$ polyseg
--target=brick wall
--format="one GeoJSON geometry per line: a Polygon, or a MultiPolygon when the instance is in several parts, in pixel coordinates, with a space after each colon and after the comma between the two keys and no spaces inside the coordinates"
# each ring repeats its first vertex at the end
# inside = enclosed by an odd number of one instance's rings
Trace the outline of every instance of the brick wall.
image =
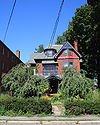
{"type": "Polygon", "coordinates": [[[1,41],[0,42],[0,75],[1,77],[2,73],[7,73],[10,69],[18,64],[23,63],[10,49],[1,41]]]}

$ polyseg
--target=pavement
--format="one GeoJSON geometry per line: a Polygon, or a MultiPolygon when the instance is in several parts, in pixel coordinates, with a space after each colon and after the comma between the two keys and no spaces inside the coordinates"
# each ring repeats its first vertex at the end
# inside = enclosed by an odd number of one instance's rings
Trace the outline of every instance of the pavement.
{"type": "Polygon", "coordinates": [[[36,124],[41,124],[39,125],[47,124],[51,125],[52,124],[89,124],[87,125],[92,124],[98,124],[100,125],[100,117],[92,116],[88,116],[74,117],[56,117],[52,116],[42,117],[14,117],[0,116],[0,124],[10,124],[8,123],[13,124],[13,123],[17,124],[21,124],[23,123],[27,124],[25,123],[36,124]]]}

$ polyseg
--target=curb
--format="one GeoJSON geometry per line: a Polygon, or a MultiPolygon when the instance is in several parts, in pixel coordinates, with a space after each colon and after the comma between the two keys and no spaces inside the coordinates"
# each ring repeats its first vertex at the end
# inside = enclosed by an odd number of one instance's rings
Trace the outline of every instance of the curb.
{"type": "Polygon", "coordinates": [[[100,121],[0,121],[0,123],[27,123],[40,124],[73,124],[71,123],[78,124],[83,124],[81,123],[85,124],[85,123],[89,124],[90,123],[91,124],[96,123],[94,124],[100,123],[100,121]]]}

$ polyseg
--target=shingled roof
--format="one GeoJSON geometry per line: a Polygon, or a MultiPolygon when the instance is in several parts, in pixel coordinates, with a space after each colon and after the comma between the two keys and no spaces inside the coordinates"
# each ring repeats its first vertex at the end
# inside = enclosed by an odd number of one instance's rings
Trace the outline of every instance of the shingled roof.
{"type": "Polygon", "coordinates": [[[51,48],[52,50],[52,48],[56,50],[57,52],[61,49],[63,45],[48,45],[45,49],[51,48]]]}
{"type": "Polygon", "coordinates": [[[63,45],[49,45],[44,49],[54,49],[58,52],[54,55],[55,56],[49,57],[47,55],[46,56],[44,52],[40,53],[32,53],[28,62],[29,63],[36,63],[35,60],[39,60],[37,59],[44,60],[54,60],[54,58],[57,58],[60,53],[61,53],[63,49],[72,49],[79,57],[80,59],[82,57],[79,52],[77,52],[73,46],[68,42],[67,42],[63,45]]]}

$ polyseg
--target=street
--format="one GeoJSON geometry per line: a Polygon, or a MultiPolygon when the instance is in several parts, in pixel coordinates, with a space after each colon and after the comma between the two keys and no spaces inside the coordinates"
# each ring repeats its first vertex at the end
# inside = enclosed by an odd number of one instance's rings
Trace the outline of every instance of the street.
{"type": "Polygon", "coordinates": [[[100,121],[78,121],[80,122],[76,121],[48,121],[50,122],[44,121],[8,121],[6,122],[2,123],[4,122],[0,122],[0,125],[77,125],[75,124],[84,125],[100,125],[100,121]]]}
{"type": "MultiPolygon", "coordinates": [[[[27,123],[11,123],[13,124],[7,123],[0,123],[0,125],[60,125],[58,124],[39,124],[27,123]]],[[[85,123],[83,124],[78,124],[81,125],[100,125],[100,123],[92,123],[90,124],[86,123],[88,124],[85,123]]],[[[62,125],[76,125],[76,122],[75,124],[73,123],[67,123],[69,124],[66,123],[64,124],[59,124],[62,125]]]]}

